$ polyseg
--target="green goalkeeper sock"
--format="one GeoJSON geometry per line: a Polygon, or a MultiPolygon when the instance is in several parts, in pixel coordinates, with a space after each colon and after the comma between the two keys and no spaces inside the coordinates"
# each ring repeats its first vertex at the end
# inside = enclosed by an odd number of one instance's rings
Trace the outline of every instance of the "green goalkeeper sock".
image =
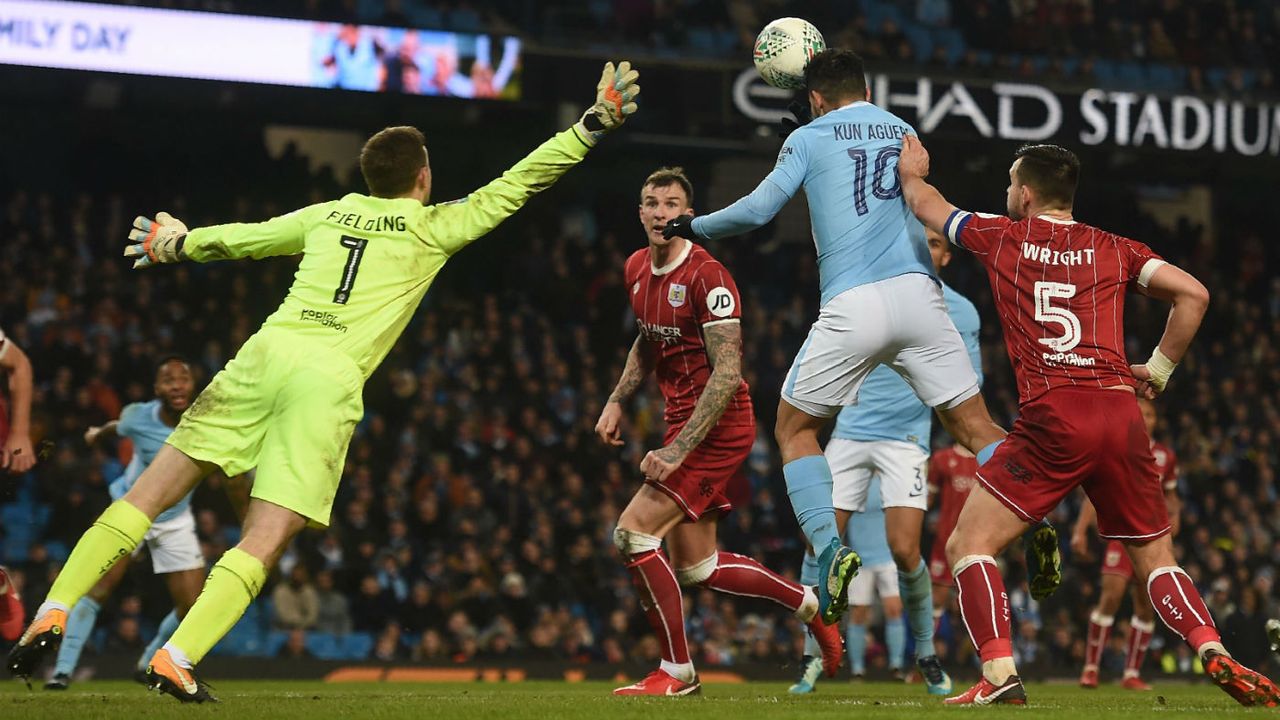
{"type": "Polygon", "coordinates": [[[131,553],[141,541],[152,522],[140,509],[120,499],[109,506],[79,540],[49,592],[46,600],[70,608],[94,586],[117,561],[131,553]]]}
{"type": "Polygon", "coordinates": [[[168,644],[182,651],[194,667],[236,623],[259,592],[266,580],[267,570],[261,561],[238,548],[232,548],[225,553],[213,567],[196,602],[185,616],[168,644]]]}

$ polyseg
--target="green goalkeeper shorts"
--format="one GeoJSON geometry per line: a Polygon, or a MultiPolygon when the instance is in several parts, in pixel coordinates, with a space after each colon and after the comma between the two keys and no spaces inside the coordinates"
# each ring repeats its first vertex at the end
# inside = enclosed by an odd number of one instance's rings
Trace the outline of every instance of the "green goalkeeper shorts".
{"type": "Polygon", "coordinates": [[[313,526],[327,527],[351,435],[363,415],[363,375],[349,357],[328,347],[276,331],[259,332],[249,339],[238,353],[198,396],[168,439],[168,443],[192,458],[217,465],[230,477],[257,467],[251,496],[305,515],[313,526]]]}

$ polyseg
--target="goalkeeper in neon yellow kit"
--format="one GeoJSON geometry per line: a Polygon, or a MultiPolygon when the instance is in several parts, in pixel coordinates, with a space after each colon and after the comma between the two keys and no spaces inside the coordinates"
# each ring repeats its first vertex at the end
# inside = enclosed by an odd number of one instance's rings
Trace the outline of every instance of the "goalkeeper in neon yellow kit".
{"type": "Polygon", "coordinates": [[[223,225],[190,230],[166,213],[136,220],[125,255],[136,258],[135,268],[162,263],[303,254],[286,300],[198,397],[151,464],[125,496],[110,506],[80,539],[32,623],[9,654],[11,673],[28,678],[41,656],[57,649],[69,609],[115,562],[133,552],[156,515],[180,499],[216,467],[232,476],[258,468],[241,541],[216,562],[198,599],[168,643],[153,656],[147,673],[153,686],[186,702],[214,700],[192,669],[243,614],[290,540],[308,524],[327,526],[353,428],[362,416],[362,385],[392,347],[442,266],[453,254],[484,235],[584,158],[590,148],[636,109],[637,73],[625,62],[605,65],[595,103],[577,124],[548,140],[499,178],[457,202],[427,205],[432,178],[422,134],[411,127],[390,127],[374,135],[363,148],[359,162],[371,195],[352,194],[260,223],[223,225]]]}

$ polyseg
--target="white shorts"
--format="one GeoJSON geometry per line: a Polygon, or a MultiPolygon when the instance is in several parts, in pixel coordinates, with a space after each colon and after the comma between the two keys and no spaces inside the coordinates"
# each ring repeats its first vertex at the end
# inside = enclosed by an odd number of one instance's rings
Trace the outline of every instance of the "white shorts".
{"type": "Polygon", "coordinates": [[[849,604],[853,606],[871,606],[876,596],[882,601],[886,598],[899,596],[898,570],[894,562],[862,568],[851,582],[849,590],[849,604]]]}
{"type": "Polygon", "coordinates": [[[950,408],[979,393],[978,379],[963,341],[950,318],[938,283],[924,274],[912,273],[849,289],[826,302],[791,367],[781,393],[784,400],[813,417],[832,417],[843,407],[856,404],[859,389],[868,374],[880,364],[888,364],[902,376],[925,406],[950,408]]]}
{"type": "MultiPolygon", "coordinates": [[[[164,574],[205,568],[205,561],[196,532],[194,515],[189,510],[175,518],[157,523],[153,523],[144,537],[144,541],[150,554],[154,574],[164,574]]],[[[142,549],[140,545],[134,552],[135,558],[142,549]]]]}
{"type": "Polygon", "coordinates": [[[865,441],[831,438],[824,451],[833,477],[833,505],[836,509],[860,513],[866,509],[868,492],[874,476],[879,475],[882,507],[908,507],[927,511],[928,502],[927,479],[929,455],[917,444],[894,440],[865,441]]]}

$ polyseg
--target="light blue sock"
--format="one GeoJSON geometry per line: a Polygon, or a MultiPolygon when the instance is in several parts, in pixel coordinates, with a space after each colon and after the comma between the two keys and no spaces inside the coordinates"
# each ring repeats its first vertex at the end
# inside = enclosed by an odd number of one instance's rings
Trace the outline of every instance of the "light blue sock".
{"type": "Polygon", "coordinates": [[[898,570],[899,590],[903,602],[906,618],[910,624],[915,642],[917,657],[928,657],[935,654],[933,643],[934,629],[932,591],[932,584],[925,561],[921,558],[915,570],[905,573],[898,570]]]}
{"type": "Polygon", "coordinates": [[[158,628],[155,636],[139,659],[137,666],[138,670],[145,670],[151,658],[170,638],[179,626],[180,621],[175,610],[165,616],[158,628]]]}
{"type": "Polygon", "coordinates": [[[1004,443],[1006,439],[1002,439],[994,442],[981,449],[975,456],[979,466],[983,465],[990,460],[1000,445],[1004,443]]]}
{"type": "Polygon", "coordinates": [[[825,455],[811,455],[794,460],[784,465],[783,471],[788,493],[795,516],[815,552],[820,553],[828,547],[833,539],[838,539],[835,511],[832,502],[833,481],[825,455]]]}
{"type": "Polygon", "coordinates": [[[901,670],[904,665],[906,637],[906,624],[903,617],[885,620],[885,637],[888,655],[888,664],[891,670],[901,670]]]}
{"type": "MultiPolygon", "coordinates": [[[[805,586],[815,586],[818,581],[818,564],[814,555],[806,551],[804,555],[800,577],[800,583],[805,586]]],[[[815,638],[806,629],[806,637],[804,647],[804,655],[815,657],[821,657],[821,650],[815,638]]]]}
{"type": "Polygon", "coordinates": [[[55,664],[55,674],[64,674],[69,676],[74,673],[84,645],[92,632],[101,608],[99,603],[88,596],[84,596],[75,605],[69,613],[64,635],[55,664]]]}
{"type": "Polygon", "coordinates": [[[846,651],[851,671],[855,675],[865,675],[866,637],[866,627],[849,621],[846,628],[846,651]]]}

